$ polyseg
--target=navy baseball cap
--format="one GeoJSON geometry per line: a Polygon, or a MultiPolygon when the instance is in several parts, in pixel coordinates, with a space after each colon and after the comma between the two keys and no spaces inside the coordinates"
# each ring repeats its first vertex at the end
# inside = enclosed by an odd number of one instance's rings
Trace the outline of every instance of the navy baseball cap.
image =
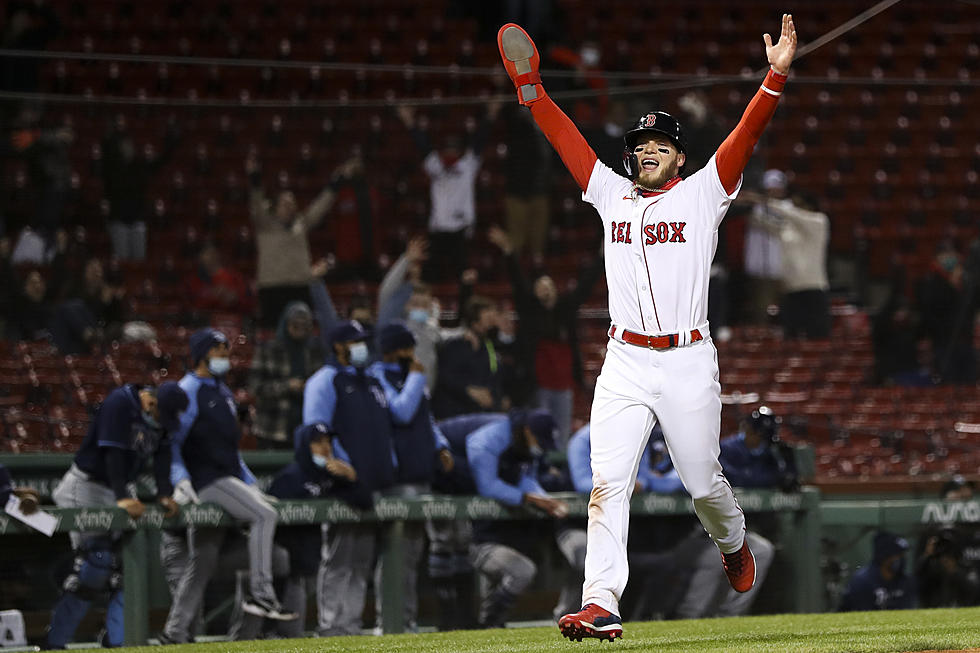
{"type": "Polygon", "coordinates": [[[203,328],[193,333],[189,340],[189,345],[192,363],[194,366],[206,357],[209,350],[213,347],[223,343],[228,345],[228,339],[221,331],[211,328],[203,328]]]}
{"type": "Polygon", "coordinates": [[[511,412],[512,425],[519,427],[524,426],[528,427],[537,440],[541,448],[547,451],[555,449],[557,440],[557,424],[550,412],[544,409],[526,410],[519,409],[511,412]]]}
{"type": "Polygon", "coordinates": [[[416,346],[416,339],[412,332],[404,325],[396,322],[385,326],[380,330],[379,341],[380,349],[382,354],[386,354],[395,351],[416,346]]]}
{"type": "Polygon", "coordinates": [[[368,333],[358,321],[351,320],[340,323],[331,330],[329,338],[331,343],[364,341],[368,339],[368,333]]]}
{"type": "Polygon", "coordinates": [[[189,401],[187,394],[176,382],[170,381],[164,383],[157,388],[157,399],[159,422],[166,431],[174,431],[178,429],[180,414],[188,407],[189,401]]]}

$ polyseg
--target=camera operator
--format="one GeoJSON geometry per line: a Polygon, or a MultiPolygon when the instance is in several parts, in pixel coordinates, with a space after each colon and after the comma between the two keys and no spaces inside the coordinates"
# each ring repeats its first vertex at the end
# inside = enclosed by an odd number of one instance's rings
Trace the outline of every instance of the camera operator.
{"type": "MultiPolygon", "coordinates": [[[[916,572],[921,607],[958,607],[980,604],[980,531],[974,527],[958,527],[951,525],[944,525],[927,533],[922,537],[923,547],[917,561],[916,572]]],[[[943,487],[942,498],[947,501],[968,500],[974,496],[974,485],[957,475],[943,487]]]]}

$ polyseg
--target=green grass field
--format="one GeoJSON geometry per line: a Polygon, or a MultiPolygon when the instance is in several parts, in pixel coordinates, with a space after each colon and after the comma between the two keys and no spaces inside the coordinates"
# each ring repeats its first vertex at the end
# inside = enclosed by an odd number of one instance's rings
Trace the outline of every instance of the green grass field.
{"type": "Polygon", "coordinates": [[[797,653],[894,652],[980,648],[980,608],[809,615],[784,615],[685,621],[626,623],[623,640],[612,643],[589,640],[579,643],[562,639],[556,628],[529,628],[373,637],[367,636],[323,639],[277,640],[199,644],[163,648],[151,647],[127,648],[119,651],[144,651],[156,653],[280,652],[297,653],[332,651],[356,652],[493,653],[594,650],[620,651],[760,653],[792,652],[797,653]]]}

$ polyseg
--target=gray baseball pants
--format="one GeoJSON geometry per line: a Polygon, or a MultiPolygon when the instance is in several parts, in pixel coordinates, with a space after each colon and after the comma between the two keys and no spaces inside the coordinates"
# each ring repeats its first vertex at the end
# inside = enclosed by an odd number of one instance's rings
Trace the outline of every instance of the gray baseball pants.
{"type": "MultiPolygon", "coordinates": [[[[236,477],[223,477],[206,486],[198,493],[201,501],[218,504],[235,519],[249,523],[248,547],[250,578],[250,590],[253,596],[260,599],[277,600],[272,584],[272,562],[277,513],[256,487],[248,485],[236,477]]],[[[189,629],[203,601],[204,591],[217,566],[226,529],[192,528],[188,530],[189,554],[187,565],[174,596],[164,633],[178,642],[189,641],[189,629]]]]}
{"type": "MultiPolygon", "coordinates": [[[[418,596],[417,588],[419,566],[425,546],[426,530],[423,522],[405,522],[401,550],[403,557],[404,584],[403,589],[405,616],[405,628],[407,632],[417,632],[418,596]]],[[[382,626],[383,582],[382,584],[384,559],[380,555],[374,577],[376,620],[376,628],[382,626]]],[[[405,484],[395,486],[386,491],[384,495],[405,498],[415,498],[430,491],[429,486],[422,484],[405,484]]]]}
{"type": "Polygon", "coordinates": [[[703,540],[704,544],[694,563],[694,570],[687,589],[677,608],[676,613],[679,618],[691,618],[737,616],[746,614],[757,596],[774,558],[774,546],[769,540],[754,532],[746,531],[746,540],[755,558],[756,564],[756,583],[748,592],[740,593],[731,588],[723,568],[717,546],[708,539],[703,540]]]}
{"type": "Polygon", "coordinates": [[[480,604],[479,619],[482,624],[495,620],[494,610],[505,612],[510,607],[509,603],[523,592],[534,579],[537,569],[536,564],[529,558],[513,548],[498,543],[482,543],[474,545],[471,551],[471,558],[474,569],[481,573],[480,604]],[[510,599],[501,603],[502,596],[510,599]]]}
{"type": "MultiPolygon", "coordinates": [[[[52,494],[52,498],[57,506],[69,508],[76,507],[116,507],[116,498],[112,489],[99,483],[89,480],[89,476],[73,464],[55,488],[52,494]]],[[[93,538],[106,536],[104,532],[85,532],[71,531],[69,535],[73,549],[79,549],[82,544],[93,538]]]]}
{"type": "Polygon", "coordinates": [[[360,634],[368,580],[374,565],[378,538],[377,527],[371,524],[345,524],[328,524],[324,526],[324,549],[317,580],[318,623],[316,634],[321,637],[360,634]]]}
{"type": "MultiPolygon", "coordinates": [[[[213,561],[210,567],[213,575],[236,575],[236,601],[230,622],[229,635],[230,639],[245,639],[250,632],[260,630],[262,619],[242,612],[240,604],[243,593],[243,580],[247,584],[249,560],[246,537],[233,529],[216,528],[212,529],[198,529],[197,543],[207,550],[201,553],[204,559],[213,561]]],[[[193,635],[204,633],[200,607],[203,602],[207,582],[200,584],[201,598],[197,600],[199,607],[195,614],[190,614],[176,599],[181,581],[189,565],[190,555],[189,537],[183,533],[173,533],[164,530],[161,534],[161,563],[171,596],[175,598],[164,632],[179,642],[190,641],[193,635]]],[[[283,547],[275,546],[273,552],[273,574],[277,579],[289,574],[289,554],[283,547]]],[[[276,622],[281,625],[278,631],[283,636],[300,636],[302,621],[295,620],[287,622],[276,622]],[[300,628],[295,635],[291,629],[287,635],[283,628],[296,624],[300,628]]],[[[286,605],[284,596],[284,604],[287,609],[296,606],[286,605]]]]}

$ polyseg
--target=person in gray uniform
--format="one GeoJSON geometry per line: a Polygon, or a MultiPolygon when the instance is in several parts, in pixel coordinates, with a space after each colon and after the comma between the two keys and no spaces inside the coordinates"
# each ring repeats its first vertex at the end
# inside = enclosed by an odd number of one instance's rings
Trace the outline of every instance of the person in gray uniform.
{"type": "MultiPolygon", "coordinates": [[[[178,499],[185,502],[208,502],[217,504],[234,518],[249,524],[249,594],[241,605],[246,613],[278,620],[294,620],[297,615],[283,610],[272,584],[273,543],[278,513],[257,486],[255,477],[242,460],[239,450],[241,431],[237,416],[237,407],[231,391],[222,380],[230,369],[229,348],[227,337],[217,329],[205,328],[192,334],[189,345],[193,368],[178,382],[187,394],[189,403],[172,438],[172,463],[171,476],[178,499]]],[[[182,643],[190,641],[189,631],[200,607],[206,587],[215,569],[225,534],[223,529],[191,528],[189,532],[190,555],[172,604],[164,630],[158,637],[162,643],[182,643]]]]}

